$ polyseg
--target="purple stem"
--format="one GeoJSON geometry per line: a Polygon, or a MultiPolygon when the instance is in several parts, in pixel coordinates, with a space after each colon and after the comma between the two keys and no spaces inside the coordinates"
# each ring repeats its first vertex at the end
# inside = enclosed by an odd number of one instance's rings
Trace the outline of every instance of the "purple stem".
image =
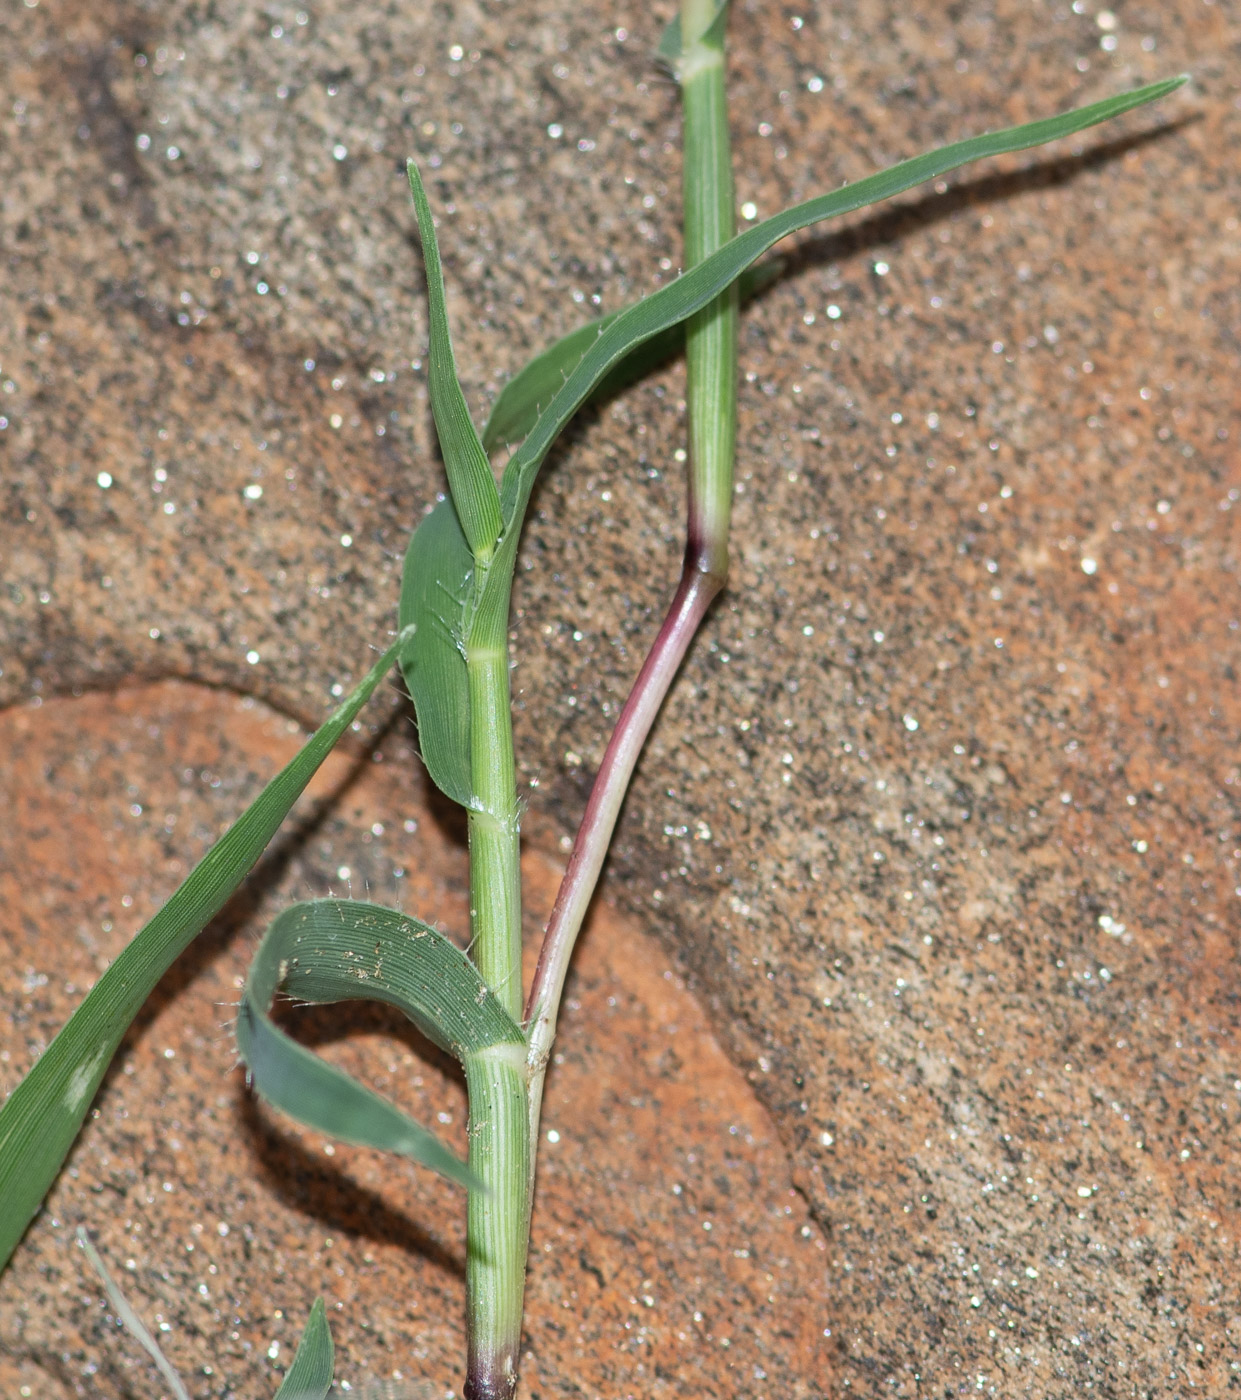
{"type": "MultiPolygon", "coordinates": [[[[687,546],[680,581],[667,615],[626,702],[600,765],[548,926],[526,1008],[531,1192],[545,1073],[555,1035],[558,1008],[573,946],[593,895],[626,792],[648,734],[702,620],[726,582],[736,429],[737,291],[735,286],[689,320],[686,327],[689,458],[687,546]]],[[[687,265],[694,265],[722,245],[735,231],[722,40],[706,37],[716,14],[715,0],[682,0],[681,19],[683,50],[678,71],[685,110],[685,248],[687,265]]]]}
{"type": "MultiPolygon", "coordinates": [[[[656,717],[703,618],[726,581],[727,555],[721,560],[719,549],[699,544],[702,535],[691,518],[691,538],[677,591],[656,639],[631,690],[601,762],[546,931],[526,1009],[531,1065],[540,1079],[554,1038],[557,1010],[573,945],[592,897],[633,771],[656,717]]],[[[532,1097],[533,1122],[537,1123],[542,1084],[532,1097]]]]}

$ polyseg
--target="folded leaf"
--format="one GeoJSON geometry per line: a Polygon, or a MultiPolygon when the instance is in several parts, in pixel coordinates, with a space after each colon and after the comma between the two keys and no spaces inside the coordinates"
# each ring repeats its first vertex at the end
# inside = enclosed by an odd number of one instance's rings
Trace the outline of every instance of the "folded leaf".
{"type": "Polygon", "coordinates": [[[432,409],[453,501],[471,551],[476,555],[489,554],[501,529],[499,498],[489,462],[469,414],[457,375],[446,311],[445,290],[433,218],[416,165],[409,160],[407,171],[420,233],[428,290],[430,333],[429,386],[432,409]]]}
{"type": "Polygon", "coordinates": [[[469,1070],[472,1060],[499,1047],[511,1047],[516,1058],[524,1056],[525,1037],[463,952],[436,930],[394,910],[359,901],[323,900],[295,905],[278,916],[266,933],[250,969],[237,1021],[237,1044],[260,1096],[301,1122],[347,1142],[384,1149],[410,1157],[469,1187],[479,1185],[464,1163],[428,1131],[383,1098],[307,1050],[273,1025],[267,1014],[277,990],[314,1005],[346,1000],[379,1000],[399,1008],[433,1042],[456,1057],[469,1070]]]}
{"type": "Polygon", "coordinates": [[[0,1110],[0,1269],[7,1262],[50,1187],[74,1141],[114,1052],[136,1015],[171,964],[226,903],[256,863],[299,795],[394,663],[400,640],[375,663],[368,675],[195,868],[166,904],[120,953],[0,1110]]]}
{"type": "Polygon", "coordinates": [[[400,652],[400,665],[415,708],[422,758],[434,782],[450,799],[468,808],[474,805],[471,780],[469,683],[465,658],[466,610],[471,598],[476,565],[451,500],[443,500],[424,518],[413,533],[404,560],[399,615],[401,628],[410,630],[400,652]]]}
{"type": "Polygon", "coordinates": [[[322,1297],[315,1301],[292,1363],[273,1400],[325,1400],[331,1387],[334,1369],[334,1347],[322,1297]]]}

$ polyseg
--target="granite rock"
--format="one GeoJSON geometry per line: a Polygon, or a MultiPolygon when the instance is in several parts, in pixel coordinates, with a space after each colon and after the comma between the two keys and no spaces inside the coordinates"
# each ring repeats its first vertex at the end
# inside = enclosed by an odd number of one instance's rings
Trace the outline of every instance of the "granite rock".
{"type": "MultiPolygon", "coordinates": [[[[795,241],[786,274],[745,315],[734,574],[662,717],[624,817],[609,892],[673,951],[774,1121],[828,1249],[824,1320],[836,1352],[824,1394],[1221,1395],[1237,1381],[1238,879],[1238,490],[1240,18],[1232,5],[971,4],[928,17],[876,0],[849,12],[738,4],[730,28],[738,199],[761,215],[935,143],[1190,70],[1195,85],[1159,111],[973,172],[795,241]]],[[[679,256],[675,94],[649,64],[662,16],[584,5],[519,16],[502,7],[41,4],[4,15],[3,239],[3,697],[11,703],[175,675],[230,688],[311,722],[392,626],[399,554],[439,479],[422,375],[426,317],[399,164],[410,151],[423,162],[438,211],[461,376],[478,410],[533,348],[672,276],[679,256]]],[[[672,587],[680,549],[683,378],[675,365],[575,426],[536,495],[515,599],[517,723],[533,845],[550,850],[573,827],[608,729],[672,587]]]]}

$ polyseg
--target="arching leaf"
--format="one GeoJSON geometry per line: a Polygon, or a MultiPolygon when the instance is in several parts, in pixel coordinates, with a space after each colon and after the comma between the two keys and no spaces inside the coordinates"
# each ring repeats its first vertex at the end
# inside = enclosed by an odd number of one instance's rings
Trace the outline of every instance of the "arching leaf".
{"type": "Polygon", "coordinates": [[[603,379],[627,355],[650,338],[688,318],[718,296],[748,266],[782,238],[805,227],[877,203],[970,162],[1037,146],[1075,133],[1170,94],[1188,80],[1183,76],[1162,81],[1050,118],[957,142],[898,164],[882,172],[790,208],[750,228],[664,288],[622,312],[597,336],[509,462],[500,485],[505,532],[519,528],[540,465],[567,422],[603,379]]]}
{"type": "Polygon", "coordinates": [[[420,1162],[465,1185],[479,1185],[464,1163],[432,1134],[386,1100],[297,1043],[269,1020],[268,1012],[278,989],[297,1000],[318,1004],[347,1000],[380,1000],[401,1009],[428,1038],[469,1067],[471,1060],[500,1046],[511,1046],[518,1057],[524,1054],[524,1036],[463,952],[436,930],[394,910],[360,901],[322,900],[295,905],[276,917],[262,940],[248,975],[237,1022],[237,1044],[260,1096],[299,1121],[345,1141],[395,1152],[420,1162]]]}

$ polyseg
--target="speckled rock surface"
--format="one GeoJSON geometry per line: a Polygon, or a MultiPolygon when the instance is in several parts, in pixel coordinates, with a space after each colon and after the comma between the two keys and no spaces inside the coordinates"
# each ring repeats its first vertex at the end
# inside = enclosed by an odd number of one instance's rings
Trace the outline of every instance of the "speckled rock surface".
{"type": "MultiPolygon", "coordinates": [[[[1235,6],[1180,0],[1170,6],[968,5],[925,19],[898,5],[737,7],[732,33],[738,196],[762,214],[931,144],[1192,69],[1195,87],[1157,113],[971,174],[799,243],[787,277],[746,314],[734,578],[663,717],[622,826],[609,888],[680,956],[729,1050],[771,1112],[829,1250],[824,1319],[834,1351],[823,1394],[1181,1395],[1239,1386],[1238,1189],[1238,530],[1240,19],[1235,6]]],[[[662,16],[589,6],[542,8],[535,24],[499,7],[39,5],[5,12],[3,183],[3,667],[7,701],[172,674],[225,685],[311,721],[391,625],[399,552],[437,481],[421,368],[425,318],[398,163],[412,149],[432,175],[466,392],[480,409],[530,349],[665,278],[677,263],[676,100],[648,64],[662,16]]],[[[675,368],[583,420],[537,494],[517,597],[518,724],[533,844],[548,849],[573,825],[595,760],[676,574],[682,379],[675,368]]]]}

